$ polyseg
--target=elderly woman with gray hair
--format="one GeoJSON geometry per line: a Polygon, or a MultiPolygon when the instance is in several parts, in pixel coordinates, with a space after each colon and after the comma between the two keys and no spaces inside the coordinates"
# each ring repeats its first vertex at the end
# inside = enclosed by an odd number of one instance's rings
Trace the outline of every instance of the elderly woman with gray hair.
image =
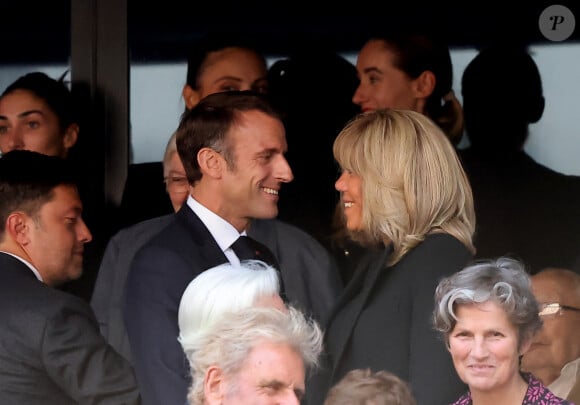
{"type": "Polygon", "coordinates": [[[435,307],[433,317],[434,327],[443,335],[458,375],[469,386],[469,391],[458,399],[453,405],[507,405],[520,404],[524,405],[571,404],[556,396],[531,374],[520,372],[519,365],[520,356],[529,349],[533,336],[541,326],[538,304],[531,290],[530,280],[522,263],[506,256],[494,260],[479,261],[440,281],[435,294],[435,307]]]}

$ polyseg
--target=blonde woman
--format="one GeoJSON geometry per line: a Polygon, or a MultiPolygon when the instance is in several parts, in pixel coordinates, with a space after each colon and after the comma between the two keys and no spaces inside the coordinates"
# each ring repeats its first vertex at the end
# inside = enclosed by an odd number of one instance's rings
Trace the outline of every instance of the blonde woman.
{"type": "Polygon", "coordinates": [[[409,382],[418,404],[448,404],[466,389],[457,376],[445,347],[431,327],[430,319],[435,288],[440,278],[460,270],[471,260],[475,251],[472,240],[475,222],[472,192],[453,146],[438,126],[425,115],[413,111],[380,109],[357,115],[340,133],[334,143],[333,152],[342,172],[335,186],[340,193],[346,226],[352,237],[362,243],[382,248],[371,249],[360,262],[353,278],[339,302],[326,331],[327,370],[314,378],[310,390],[312,404],[321,404],[328,389],[352,369],[365,368],[388,370],[409,382]]]}

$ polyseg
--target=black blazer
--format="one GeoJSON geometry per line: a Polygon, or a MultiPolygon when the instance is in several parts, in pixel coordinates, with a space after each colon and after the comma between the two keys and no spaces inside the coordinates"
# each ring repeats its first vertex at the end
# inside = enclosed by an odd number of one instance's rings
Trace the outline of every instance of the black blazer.
{"type": "MultiPolygon", "coordinates": [[[[188,364],[178,340],[178,308],[181,297],[189,282],[202,271],[227,261],[226,257],[205,226],[188,205],[184,205],[167,225],[137,252],[131,264],[125,288],[124,318],[138,381],[142,394],[144,404],[184,404],[190,383],[188,364]]],[[[328,253],[311,237],[298,229],[275,220],[257,220],[252,225],[248,233],[270,248],[279,261],[288,299],[321,320],[326,320],[341,290],[340,280],[336,266],[328,253]]]]}
{"type": "Polygon", "coordinates": [[[38,280],[26,264],[5,253],[0,253],[0,401],[2,405],[40,404],[140,404],[139,394],[132,368],[101,336],[94,315],[86,302],[75,296],[49,287],[38,280]]]}
{"type": "Polygon", "coordinates": [[[409,252],[395,266],[387,267],[386,262],[391,252],[390,248],[370,252],[364,259],[340,300],[329,324],[325,338],[327,354],[321,372],[309,381],[307,387],[308,403],[314,405],[322,404],[329,388],[344,376],[350,370],[358,368],[370,368],[374,370],[388,370],[409,382],[419,405],[446,405],[451,403],[467,389],[458,377],[444,343],[433,329],[431,319],[434,306],[434,292],[439,279],[463,268],[473,258],[466,247],[452,236],[445,234],[428,235],[425,240],[409,252]]]}

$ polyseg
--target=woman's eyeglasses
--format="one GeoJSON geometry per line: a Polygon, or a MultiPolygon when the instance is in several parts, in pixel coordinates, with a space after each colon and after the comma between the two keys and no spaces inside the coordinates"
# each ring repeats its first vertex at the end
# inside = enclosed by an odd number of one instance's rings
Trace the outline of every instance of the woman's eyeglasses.
{"type": "Polygon", "coordinates": [[[540,304],[539,316],[546,316],[558,314],[561,314],[562,310],[567,310],[580,312],[580,308],[564,305],[559,304],[561,303],[548,303],[546,304],[540,304]]]}

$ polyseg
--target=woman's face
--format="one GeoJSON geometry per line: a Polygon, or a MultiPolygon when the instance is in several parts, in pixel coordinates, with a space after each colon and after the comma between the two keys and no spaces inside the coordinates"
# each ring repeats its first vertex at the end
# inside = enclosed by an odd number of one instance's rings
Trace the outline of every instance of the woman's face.
{"type": "Polygon", "coordinates": [[[515,326],[511,324],[504,310],[496,303],[491,300],[481,304],[461,305],[457,307],[456,314],[458,318],[456,325],[449,335],[449,349],[458,375],[469,387],[472,394],[479,392],[499,391],[517,384],[521,378],[519,371],[519,355],[526,350],[529,344],[520,352],[518,348],[518,331],[515,326]]]}
{"type": "Polygon", "coordinates": [[[357,231],[361,230],[362,224],[362,211],[363,207],[362,194],[362,180],[360,176],[344,169],[335,184],[335,189],[341,193],[341,202],[346,221],[346,226],[349,231],[357,231]]]}
{"type": "Polygon", "coordinates": [[[267,93],[268,88],[267,77],[267,67],[259,55],[252,51],[247,49],[235,47],[230,47],[212,52],[207,56],[204,62],[204,66],[198,78],[198,88],[194,89],[186,84],[183,93],[183,97],[187,108],[190,109],[197,105],[202,98],[214,93],[228,91],[236,91],[253,90],[263,94],[267,93]]]}
{"type": "Polygon", "coordinates": [[[353,96],[352,102],[360,106],[362,112],[385,108],[408,109],[422,113],[424,112],[425,99],[417,95],[417,80],[412,79],[404,72],[394,65],[396,55],[380,40],[369,40],[358,54],[356,66],[360,82],[353,96]]]}
{"type": "Polygon", "coordinates": [[[61,131],[59,120],[57,116],[43,100],[28,90],[17,89],[5,95],[0,98],[0,152],[5,153],[15,149],[25,149],[48,155],[65,157],[69,148],[73,146],[76,141],[77,133],[68,133],[74,129],[70,128],[64,135],[61,131]]]}

